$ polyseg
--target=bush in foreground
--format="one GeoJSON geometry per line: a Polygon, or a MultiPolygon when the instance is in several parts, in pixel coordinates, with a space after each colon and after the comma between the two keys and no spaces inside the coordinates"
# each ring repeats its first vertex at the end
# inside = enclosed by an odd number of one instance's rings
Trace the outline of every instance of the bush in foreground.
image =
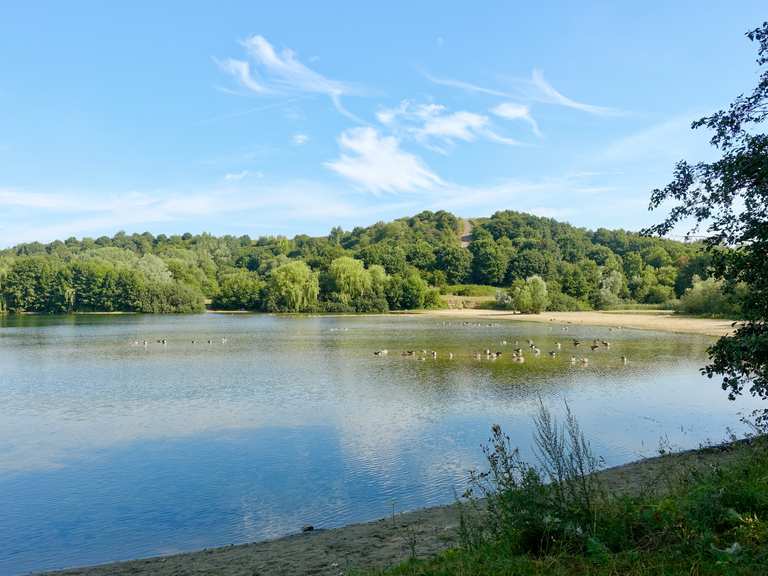
{"type": "Polygon", "coordinates": [[[626,494],[609,493],[594,474],[601,463],[592,453],[571,413],[566,409],[566,425],[559,425],[543,407],[536,420],[536,443],[539,465],[526,463],[499,428],[495,427],[486,452],[489,469],[473,475],[462,509],[461,545],[430,560],[413,560],[379,574],[406,576],[471,575],[484,576],[545,575],[752,575],[768,573],[768,454],[763,439],[754,440],[751,445],[734,445],[735,453],[720,465],[706,470],[694,467],[626,494]]]}

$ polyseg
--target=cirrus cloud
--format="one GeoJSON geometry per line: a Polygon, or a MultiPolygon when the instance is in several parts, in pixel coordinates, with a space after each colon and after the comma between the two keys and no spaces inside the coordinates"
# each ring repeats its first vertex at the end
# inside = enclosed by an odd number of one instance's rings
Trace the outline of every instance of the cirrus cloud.
{"type": "Polygon", "coordinates": [[[528,123],[535,134],[540,137],[541,133],[537,123],[531,115],[529,107],[524,105],[513,102],[502,102],[490,110],[496,116],[509,120],[522,120],[528,123]]]}
{"type": "Polygon", "coordinates": [[[299,60],[294,51],[286,48],[278,52],[267,39],[260,35],[253,35],[241,43],[250,61],[229,58],[218,63],[222,71],[234,77],[239,84],[253,93],[261,95],[269,94],[292,93],[320,94],[329,97],[337,111],[356,122],[361,121],[343,106],[341,100],[341,96],[359,93],[359,90],[346,83],[328,78],[308,67],[299,60]],[[258,68],[265,79],[258,78],[250,63],[258,68]]]}
{"type": "Polygon", "coordinates": [[[625,113],[614,108],[589,104],[568,97],[553,87],[545,78],[541,70],[533,69],[530,78],[522,78],[518,77],[506,78],[507,83],[511,86],[511,90],[501,90],[482,86],[461,80],[437,77],[424,72],[424,76],[431,82],[438,85],[459,89],[468,92],[478,93],[517,101],[534,102],[561,106],[600,116],[618,116],[625,113]]]}

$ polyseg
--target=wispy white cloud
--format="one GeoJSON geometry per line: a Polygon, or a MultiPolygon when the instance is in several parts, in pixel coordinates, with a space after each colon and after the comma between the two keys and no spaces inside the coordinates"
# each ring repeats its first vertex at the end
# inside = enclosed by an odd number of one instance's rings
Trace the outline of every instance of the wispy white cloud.
{"type": "Polygon", "coordinates": [[[493,182],[475,185],[465,185],[453,183],[444,183],[430,191],[428,203],[423,208],[432,210],[447,209],[462,215],[488,214],[503,209],[509,209],[533,213],[542,216],[562,218],[581,215],[588,211],[608,209],[614,201],[620,200],[624,197],[615,194],[616,188],[609,185],[598,185],[592,180],[563,175],[526,179],[516,179],[506,178],[493,182]]]}
{"type": "Polygon", "coordinates": [[[88,207],[83,207],[77,199],[57,195],[40,193],[24,192],[12,189],[0,189],[0,207],[13,207],[30,208],[48,210],[79,210],[88,207]]]}
{"type": "Polygon", "coordinates": [[[254,78],[251,72],[250,64],[245,61],[233,59],[227,59],[218,62],[221,69],[225,72],[235,77],[238,82],[244,87],[253,92],[260,94],[265,94],[271,91],[259,81],[254,78]]]}
{"type": "Polygon", "coordinates": [[[619,115],[623,113],[616,109],[607,107],[588,104],[574,100],[562,94],[546,81],[541,70],[534,69],[531,77],[530,84],[537,92],[534,97],[542,102],[559,105],[589,113],[594,115],[607,116],[619,115]]]}
{"type": "Polygon", "coordinates": [[[445,153],[445,147],[453,145],[455,141],[471,142],[481,137],[497,142],[512,145],[520,145],[518,141],[498,134],[494,131],[489,116],[467,111],[449,112],[446,107],[435,103],[417,104],[404,100],[395,108],[387,108],[379,110],[376,115],[378,120],[387,127],[413,138],[434,150],[445,153]]]}
{"type": "Polygon", "coordinates": [[[243,170],[239,172],[227,173],[224,176],[224,180],[228,182],[237,182],[241,181],[249,175],[249,170],[243,170]]]}
{"type": "Polygon", "coordinates": [[[475,140],[478,134],[486,130],[488,125],[488,117],[483,115],[464,111],[459,111],[454,113],[442,114],[434,114],[426,117],[423,126],[417,130],[417,137],[426,139],[434,137],[450,141],[455,139],[469,142],[475,140]]]}
{"type": "Polygon", "coordinates": [[[292,141],[295,145],[300,146],[306,144],[310,139],[309,135],[302,133],[297,133],[292,136],[292,141]]]}
{"type": "Polygon", "coordinates": [[[568,220],[578,225],[592,225],[596,222],[611,222],[616,226],[637,229],[655,220],[646,210],[649,189],[668,176],[669,171],[650,170],[659,163],[693,156],[698,147],[687,138],[690,114],[655,125],[614,142],[600,150],[593,150],[570,166],[561,167],[559,176],[539,178],[491,180],[468,186],[445,180],[417,156],[401,148],[401,139],[365,126],[347,130],[339,136],[340,156],[324,165],[362,190],[372,191],[374,196],[362,195],[329,182],[295,181],[261,183],[255,171],[238,180],[242,172],[232,171],[225,184],[201,190],[133,192],[106,195],[68,190],[52,193],[0,187],[0,246],[35,240],[45,241],[72,236],[112,234],[117,230],[166,232],[191,231],[279,233],[322,232],[337,223],[353,225],[409,214],[425,209],[447,209],[464,216],[487,214],[500,209],[512,209],[568,220]],[[654,142],[675,142],[680,141],[660,159],[653,158],[654,142]]]}
{"type": "Polygon", "coordinates": [[[106,198],[94,193],[34,193],[21,192],[0,195],[0,247],[31,241],[49,241],[75,236],[114,234],[116,230],[168,232],[182,226],[185,231],[215,231],[216,223],[226,222],[226,228],[217,229],[219,233],[230,233],[234,227],[259,233],[279,231],[290,234],[303,233],[319,225],[322,232],[335,223],[354,225],[367,221],[373,222],[385,215],[393,217],[415,210],[418,206],[412,200],[390,199],[379,202],[364,201],[358,193],[341,190],[339,186],[303,180],[292,180],[278,183],[247,184],[234,182],[224,187],[181,192],[167,191],[115,193],[106,198]],[[301,222],[297,228],[297,215],[301,222]]]}
{"type": "Polygon", "coordinates": [[[335,107],[340,113],[357,122],[361,121],[344,107],[341,100],[342,96],[360,92],[347,83],[330,79],[304,65],[292,50],[286,48],[278,52],[267,39],[260,35],[253,35],[241,43],[251,61],[233,59],[228,59],[219,63],[222,70],[232,76],[244,87],[254,93],[262,95],[273,93],[296,93],[319,94],[329,97],[335,107]],[[250,65],[250,61],[259,69],[264,77],[263,82],[250,65]]]}
{"type": "Polygon", "coordinates": [[[204,124],[231,119],[238,118],[256,113],[287,106],[287,105],[297,101],[300,98],[292,98],[285,101],[278,102],[274,102],[260,106],[213,116],[198,121],[197,124],[204,124]]]}
{"type": "Polygon", "coordinates": [[[541,134],[538,124],[532,116],[528,106],[508,101],[498,104],[490,110],[496,116],[509,120],[522,120],[528,123],[535,134],[541,138],[541,134]]]}
{"type": "Polygon", "coordinates": [[[625,114],[623,112],[614,108],[589,104],[575,100],[566,96],[557,90],[545,79],[542,71],[534,68],[530,78],[509,78],[508,80],[513,90],[501,90],[482,86],[461,80],[437,77],[424,72],[425,77],[434,84],[460,89],[469,92],[479,93],[517,101],[547,103],[545,104],[557,105],[582,111],[590,114],[602,116],[613,116],[625,114]]]}
{"type": "Polygon", "coordinates": [[[670,173],[674,163],[683,158],[694,160],[707,159],[711,156],[712,150],[706,138],[690,128],[692,122],[704,114],[688,112],[656,123],[616,139],[601,149],[589,155],[585,163],[622,168],[628,165],[641,165],[646,172],[650,166],[661,167],[665,173],[670,173]]]}
{"type": "Polygon", "coordinates": [[[437,77],[425,72],[424,76],[431,82],[435,84],[459,89],[470,92],[475,92],[505,98],[513,98],[516,96],[510,93],[494,89],[484,87],[464,81],[448,78],[437,77]]]}
{"type": "Polygon", "coordinates": [[[394,136],[381,136],[376,129],[369,127],[361,127],[344,131],[339,138],[339,145],[343,152],[338,159],[324,163],[327,167],[362,188],[375,193],[386,192],[406,192],[431,189],[443,181],[416,156],[401,149],[399,141],[394,136]]]}

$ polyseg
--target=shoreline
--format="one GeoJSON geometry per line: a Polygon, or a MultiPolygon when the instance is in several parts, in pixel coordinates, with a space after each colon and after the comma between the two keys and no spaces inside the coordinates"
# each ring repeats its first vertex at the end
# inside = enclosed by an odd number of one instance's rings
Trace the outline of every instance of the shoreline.
{"type": "Polygon", "coordinates": [[[733,320],[716,319],[677,315],[672,312],[662,311],[653,311],[653,313],[640,313],[632,311],[590,311],[568,312],[543,312],[539,314],[521,314],[504,310],[468,308],[464,309],[445,309],[410,312],[412,316],[420,316],[485,320],[506,320],[543,323],[558,323],[562,325],[585,326],[600,326],[618,329],[634,329],[686,334],[694,334],[719,337],[729,334],[733,331],[733,320]]]}
{"type": "MultiPolygon", "coordinates": [[[[620,329],[633,329],[685,334],[694,334],[719,337],[732,333],[734,320],[679,315],[667,310],[640,311],[632,310],[603,311],[543,312],[539,314],[522,314],[506,310],[474,308],[462,308],[460,309],[436,309],[393,311],[379,314],[365,313],[311,313],[289,314],[279,313],[275,315],[334,317],[416,317],[439,318],[459,318],[465,320],[502,320],[545,323],[557,323],[565,325],[599,326],[620,329]]],[[[255,311],[236,311],[206,310],[205,313],[218,314],[275,314],[255,311]]]]}
{"type": "MultiPolygon", "coordinates": [[[[287,576],[340,576],[352,569],[364,570],[385,568],[409,560],[414,549],[418,558],[430,557],[459,544],[459,509],[456,503],[411,511],[373,521],[288,535],[277,539],[205,549],[191,552],[84,567],[37,573],[38,576],[175,576],[182,574],[237,576],[256,574],[287,576]]],[[[663,491],[664,482],[690,469],[700,469],[738,457],[739,442],[646,458],[597,472],[607,490],[614,494],[633,494],[655,484],[663,491]]]]}

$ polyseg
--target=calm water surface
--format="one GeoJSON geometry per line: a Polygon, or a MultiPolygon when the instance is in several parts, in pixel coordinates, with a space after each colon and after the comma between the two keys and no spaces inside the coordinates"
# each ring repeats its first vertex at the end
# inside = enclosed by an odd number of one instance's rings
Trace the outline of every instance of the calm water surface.
{"type": "Polygon", "coordinates": [[[717,384],[698,375],[710,338],[602,328],[507,322],[479,326],[426,318],[388,317],[287,317],[211,314],[196,316],[106,316],[0,318],[0,574],[13,574],[162,554],[279,536],[309,524],[325,528],[382,517],[392,513],[452,501],[471,468],[482,464],[480,448],[494,422],[502,425],[526,454],[530,453],[532,418],[539,399],[559,413],[566,398],[598,453],[611,465],[654,454],[661,438],[678,448],[696,447],[701,441],[720,438],[752,404],[728,402],[717,384]],[[542,357],[518,365],[503,357],[497,361],[473,360],[471,352],[487,348],[510,352],[516,338],[524,348],[529,337],[543,349],[542,357]],[[612,349],[589,352],[585,343],[578,352],[591,358],[589,367],[570,366],[571,337],[610,339],[612,349]],[[400,357],[402,349],[437,349],[439,359],[422,361],[400,357]],[[564,354],[553,361],[546,353],[562,341],[564,354]],[[373,350],[388,348],[388,357],[373,357],[373,350]],[[619,359],[622,354],[631,359],[625,367],[619,359]]]}

